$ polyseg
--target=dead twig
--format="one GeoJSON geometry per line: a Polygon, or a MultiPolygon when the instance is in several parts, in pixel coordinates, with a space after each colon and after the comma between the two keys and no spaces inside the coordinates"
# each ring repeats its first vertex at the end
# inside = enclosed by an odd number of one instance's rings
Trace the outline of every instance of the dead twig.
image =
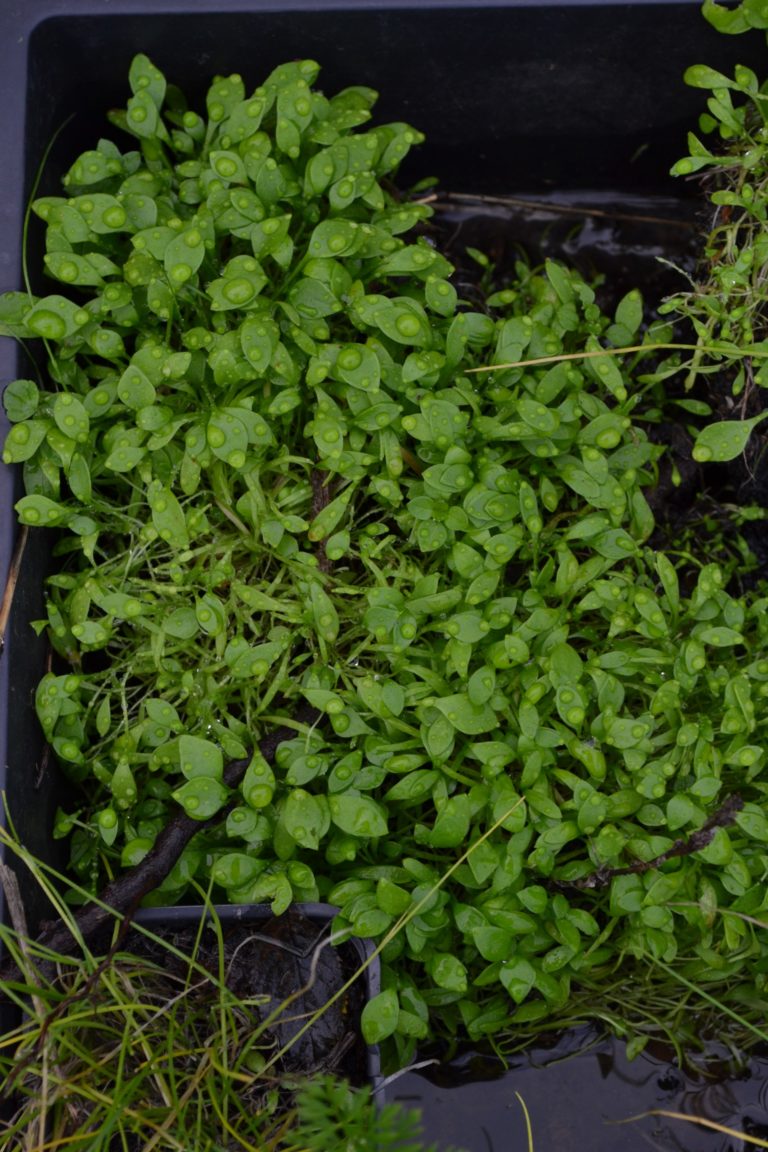
{"type": "Polygon", "coordinates": [[[550,879],[547,885],[550,889],[564,892],[575,889],[582,890],[596,890],[608,887],[614,877],[644,873],[658,868],[671,859],[689,855],[704,848],[710,844],[717,830],[733,824],[738,813],[743,807],[743,799],[736,793],[727,798],[721,807],[711,816],[703,826],[695,831],[686,839],[679,839],[667,850],[649,861],[638,861],[628,866],[617,868],[602,865],[592,873],[584,877],[570,881],[550,879]]]}
{"type": "Polygon", "coordinates": [[[0,607],[0,655],[4,648],[7,628],[28,536],[28,530],[27,526],[22,526],[17,541],[12,558],[0,607]]]}
{"type": "Polygon", "coordinates": [[[610,220],[656,224],[677,228],[692,229],[696,227],[695,222],[651,215],[621,212],[576,205],[567,205],[555,202],[531,200],[516,197],[447,192],[427,197],[418,202],[431,203],[437,211],[448,210],[455,205],[471,204],[516,208],[556,215],[569,215],[610,220]]]}

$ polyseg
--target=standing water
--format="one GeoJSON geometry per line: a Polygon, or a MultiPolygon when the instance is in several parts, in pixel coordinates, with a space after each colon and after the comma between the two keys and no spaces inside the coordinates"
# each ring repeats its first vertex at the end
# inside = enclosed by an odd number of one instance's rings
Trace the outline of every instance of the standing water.
{"type": "Polygon", "coordinates": [[[407,1072],[388,1083],[386,1098],[421,1111],[426,1142],[436,1142],[440,1152],[453,1147],[472,1152],[525,1152],[529,1148],[523,1103],[530,1117],[534,1152],[747,1152],[751,1146],[742,1136],[768,1141],[768,1051],[737,1062],[726,1046],[709,1045],[705,1056],[691,1059],[685,1069],[678,1068],[671,1050],[651,1045],[632,1061],[627,1059],[623,1042],[586,1027],[563,1033],[550,1046],[533,1046],[504,1065],[494,1058],[468,1053],[448,1063],[430,1065],[417,1072],[407,1072]],[[691,1121],[703,1119],[743,1134],[737,1137],[691,1121]],[[659,1110],[681,1113],[690,1120],[647,1114],[659,1110]]]}

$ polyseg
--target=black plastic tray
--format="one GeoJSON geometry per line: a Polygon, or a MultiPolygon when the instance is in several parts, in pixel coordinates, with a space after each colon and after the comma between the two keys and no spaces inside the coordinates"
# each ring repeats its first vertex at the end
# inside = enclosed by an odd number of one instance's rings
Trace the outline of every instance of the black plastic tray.
{"type": "MultiPolygon", "coordinates": [[[[723,68],[764,57],[761,36],[730,38],[718,34],[702,19],[697,2],[571,3],[445,0],[45,0],[43,0],[0,0],[0,291],[21,287],[21,252],[25,204],[47,145],[66,121],[45,165],[39,190],[58,194],[60,176],[79,151],[114,131],[104,118],[107,108],[125,103],[129,61],[143,50],[192,97],[203,94],[213,75],[239,71],[254,87],[276,63],[299,57],[312,57],[322,64],[321,84],[329,90],[361,82],[381,91],[380,117],[408,119],[428,135],[402,178],[437,174],[443,186],[467,192],[541,193],[558,188],[643,193],[682,188],[664,175],[684,149],[685,135],[702,106],[702,94],[686,88],[681,77],[687,64],[701,61],[723,68]]],[[[48,538],[31,532],[0,669],[0,785],[22,838],[33,851],[51,856],[50,828],[58,799],[55,769],[46,761],[31,700],[44,663],[44,644],[34,640],[28,622],[42,615],[41,577],[45,572],[48,538]]],[[[18,477],[0,464],[0,591],[12,556],[18,477]]],[[[0,338],[0,386],[31,370],[12,341],[0,338]]],[[[33,220],[29,238],[29,268],[39,265],[40,229],[33,220]]],[[[0,441],[6,436],[5,417],[0,410],[0,441]]]]}

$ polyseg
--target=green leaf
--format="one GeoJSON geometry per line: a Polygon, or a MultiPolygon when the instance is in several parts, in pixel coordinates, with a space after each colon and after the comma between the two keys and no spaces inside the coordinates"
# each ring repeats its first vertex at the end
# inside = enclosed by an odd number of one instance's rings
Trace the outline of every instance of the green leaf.
{"type": "Polygon", "coordinates": [[[517,401],[518,413],[526,425],[536,433],[547,437],[556,431],[560,425],[560,418],[556,410],[549,408],[538,400],[525,394],[517,401]]]}
{"type": "Polygon", "coordinates": [[[429,835],[429,842],[433,848],[451,848],[464,844],[470,829],[471,813],[469,798],[466,794],[459,794],[448,798],[438,810],[437,817],[429,835]]]}
{"type": "Polygon", "coordinates": [[[731,461],[743,453],[754,428],[768,417],[768,412],[764,412],[750,419],[735,421],[724,421],[711,424],[698,433],[692,453],[694,459],[699,463],[731,461]]]}
{"type": "Polygon", "coordinates": [[[711,645],[717,647],[730,647],[737,644],[745,644],[744,637],[737,630],[724,626],[706,627],[697,633],[698,638],[702,643],[711,645]]]}
{"type": "Polygon", "coordinates": [[[482,706],[490,700],[494,692],[496,683],[495,669],[484,666],[477,669],[472,675],[467,684],[467,689],[469,700],[473,705],[482,706]]]}
{"type": "Polygon", "coordinates": [[[526,998],[535,985],[536,981],[536,972],[531,962],[522,957],[516,957],[503,963],[499,976],[500,981],[516,1004],[521,1004],[526,998]]]}
{"type": "Polygon", "coordinates": [[[329,803],[332,822],[343,831],[353,836],[367,839],[387,835],[387,821],[386,810],[379,804],[368,797],[348,791],[344,793],[330,796],[329,803]]]}
{"type": "Polygon", "coordinates": [[[634,337],[639,330],[643,319],[643,303],[641,294],[635,288],[625,295],[617,306],[615,316],[616,323],[626,329],[630,337],[634,337]]]}
{"type": "Polygon", "coordinates": [[[102,593],[92,592],[94,600],[105,612],[114,617],[126,620],[134,619],[141,615],[142,609],[141,601],[129,594],[117,592],[102,593]]]}
{"type": "Polygon", "coordinates": [[[171,285],[176,288],[186,284],[200,267],[205,256],[205,246],[202,233],[199,228],[193,226],[182,231],[166,247],[163,257],[165,271],[171,285]]]}
{"type": "Polygon", "coordinates": [[[71,336],[91,319],[89,314],[71,301],[61,296],[51,295],[40,299],[25,315],[25,326],[35,336],[55,342],[60,342],[71,336]]]}
{"type": "Polygon", "coordinates": [[[678,577],[674,566],[664,553],[658,552],[655,557],[655,566],[662,583],[669,607],[673,612],[677,611],[680,602],[678,577]]]}
{"type": "Polygon", "coordinates": [[[399,885],[389,880],[384,876],[377,882],[376,891],[376,898],[379,907],[389,915],[399,917],[411,906],[412,900],[411,893],[399,885]]]}
{"type": "Polygon", "coordinates": [[[692,87],[708,89],[717,89],[738,87],[734,81],[712,68],[705,65],[697,64],[687,68],[683,77],[685,83],[692,87]]]}
{"type": "Polygon", "coordinates": [[[561,303],[571,303],[575,298],[575,294],[571,279],[570,271],[562,265],[548,258],[545,262],[546,275],[553,287],[561,303]]]}
{"type": "Polygon", "coordinates": [[[199,631],[199,627],[195,612],[192,608],[179,607],[171,612],[163,621],[162,627],[164,632],[178,639],[189,640],[199,631]]]}
{"type": "Polygon", "coordinates": [[[212,281],[207,285],[206,292],[212,302],[211,308],[215,311],[223,311],[237,309],[249,309],[260,304],[259,295],[268,282],[268,277],[257,260],[251,256],[241,255],[232,258],[224,267],[222,276],[212,281]]]}
{"type": "Polygon", "coordinates": [[[110,783],[110,788],[116,804],[119,808],[124,809],[131,807],[137,799],[137,788],[135,779],[128,763],[124,761],[119,761],[112,775],[110,783]]]}
{"type": "Polygon", "coordinates": [[[206,441],[215,455],[235,469],[241,469],[246,461],[249,438],[246,424],[235,414],[236,410],[213,410],[206,425],[206,441]]]}
{"type": "Polygon", "coordinates": [[[549,677],[552,683],[556,687],[562,684],[577,684],[582,678],[584,667],[578,652],[570,644],[563,643],[553,646],[548,654],[549,664],[549,677]]]}
{"type": "Polygon", "coordinates": [[[149,92],[140,91],[128,100],[126,111],[125,126],[128,131],[141,139],[152,140],[159,132],[161,122],[158,113],[158,109],[149,92]]]}
{"type": "Polygon", "coordinates": [[[50,420],[26,420],[11,427],[6,439],[2,457],[5,464],[20,463],[33,458],[45,438],[51,426],[50,420]]]}
{"type": "Polygon", "coordinates": [[[455,740],[455,730],[453,724],[446,717],[441,715],[431,722],[424,735],[424,745],[432,760],[438,763],[444,762],[450,755],[453,749],[455,740]]]}
{"type": "Polygon", "coordinates": [[[363,243],[365,235],[358,224],[354,221],[339,219],[322,221],[315,228],[310,238],[308,246],[308,252],[311,257],[320,258],[327,257],[336,258],[353,255],[363,243]]]}
{"type": "Polygon", "coordinates": [[[335,377],[352,386],[361,390],[374,392],[378,390],[381,372],[381,365],[379,359],[371,348],[357,344],[347,344],[340,347],[336,359],[333,371],[335,377]]]}
{"type": "Polygon", "coordinates": [[[52,406],[53,417],[60,431],[81,445],[87,441],[89,429],[89,420],[88,415],[83,405],[77,397],[67,393],[63,393],[56,396],[52,406]]]}
{"type": "Polygon", "coordinates": [[[0,295],[0,335],[14,337],[23,339],[29,337],[31,333],[26,324],[25,317],[31,305],[35,302],[35,298],[30,296],[25,292],[5,292],[0,295]]]}
{"type": "Polygon", "coordinates": [[[296,842],[306,849],[317,849],[331,822],[328,802],[325,797],[312,795],[303,789],[295,788],[289,792],[282,813],[282,819],[286,829],[296,842]]]}
{"type": "Polygon", "coordinates": [[[754,804],[746,804],[736,817],[736,824],[748,837],[763,843],[768,842],[768,819],[760,807],[754,804]]]}
{"type": "Polygon", "coordinates": [[[172,793],[173,798],[183,807],[187,815],[196,820],[204,821],[215,815],[225,804],[229,796],[229,791],[219,780],[204,776],[196,776],[172,793]]]}
{"type": "Polygon", "coordinates": [[[189,548],[189,537],[184,513],[176,497],[170,489],[164,486],[157,480],[152,480],[147,489],[147,498],[152,514],[152,522],[160,538],[180,550],[189,548]]]}
{"type": "Polygon", "coordinates": [[[704,0],[702,14],[718,31],[728,34],[739,34],[749,30],[751,26],[746,14],[745,6],[741,3],[734,7],[727,7],[712,0],[704,0]]]}
{"type": "Polygon", "coordinates": [[[356,301],[355,310],[363,323],[379,328],[384,334],[398,344],[428,348],[432,341],[432,328],[424,310],[417,301],[402,297],[392,299],[379,295],[367,295],[356,301]]]}
{"type": "Polygon", "coordinates": [[[269,764],[260,754],[256,753],[247,769],[241,785],[241,791],[244,798],[251,809],[260,810],[267,807],[271,802],[276,786],[275,776],[269,764]]]}
{"type": "Polygon", "coordinates": [[[40,495],[23,496],[16,504],[15,508],[21,523],[36,527],[40,526],[55,527],[65,522],[70,515],[69,510],[47,497],[40,495]]]}
{"type": "Polygon", "coordinates": [[[206,594],[196,602],[195,609],[196,620],[202,630],[209,635],[217,636],[225,633],[227,622],[226,612],[220,600],[212,594],[206,594]]]}
{"type": "Polygon", "coordinates": [[[243,160],[237,152],[225,149],[218,150],[214,149],[209,153],[209,160],[212,170],[218,179],[226,183],[247,184],[248,178],[243,160]]]}
{"type": "Polygon", "coordinates": [[[308,538],[314,542],[326,539],[337,526],[347,509],[354,491],[354,486],[349,486],[333,499],[313,518],[308,531],[308,538]]]}
{"type": "Polygon", "coordinates": [[[136,410],[141,409],[154,403],[156,396],[155,388],[142,370],[137,365],[132,363],[123,373],[117,385],[117,396],[126,407],[136,410]]]}
{"type": "MultiPolygon", "coordinates": [[[[768,11],[766,8],[765,0],[742,0],[742,6],[750,26],[757,29],[768,29],[768,11]]],[[[737,77],[738,75],[738,65],[737,67],[737,77]]]]}
{"type": "Polygon", "coordinates": [[[257,681],[265,677],[284,649],[280,643],[275,641],[258,644],[249,643],[243,636],[235,636],[228,642],[224,654],[224,659],[234,678],[257,681]]]}
{"type": "MultiPolygon", "coordinates": [[[[627,392],[621,372],[615,357],[611,355],[598,355],[584,361],[588,371],[599,384],[604,387],[622,404],[627,398],[627,392]]],[[[586,342],[586,349],[591,352],[599,352],[602,348],[595,337],[590,336],[586,342]]]]}
{"type": "Polygon", "coordinates": [[[455,286],[448,280],[437,276],[429,275],[425,287],[425,298],[426,306],[433,312],[443,317],[451,317],[455,313],[458,302],[458,296],[455,286]]]}
{"type": "Polygon", "coordinates": [[[434,701],[435,706],[440,710],[449,722],[457,731],[467,734],[478,734],[494,730],[499,724],[495,713],[489,704],[474,705],[467,694],[459,693],[450,696],[441,698],[434,701]]]}
{"type": "Polygon", "coordinates": [[[310,321],[316,318],[329,316],[341,311],[343,305],[328,285],[316,279],[305,277],[297,282],[290,291],[288,298],[292,306],[299,315],[310,321]]]}
{"type": "Polygon", "coordinates": [[[189,780],[203,777],[221,780],[223,772],[223,758],[221,749],[210,741],[201,738],[188,735],[181,735],[178,740],[178,747],[180,768],[184,776],[189,780]]]}
{"type": "Polygon", "coordinates": [[[33,381],[26,379],[19,379],[9,383],[3,392],[3,405],[10,421],[15,424],[30,419],[35,413],[39,403],[40,394],[37,386],[33,381]]]}
{"type": "Polygon", "coordinates": [[[239,331],[243,353],[248,361],[259,374],[265,373],[278,346],[280,333],[277,324],[269,318],[261,315],[257,315],[245,319],[239,331]]]}
{"type": "Polygon", "coordinates": [[[319,585],[313,583],[310,592],[310,600],[313,617],[319,635],[325,640],[329,642],[336,640],[339,630],[339,620],[338,615],[331,599],[319,585]]]}
{"type": "Polygon", "coordinates": [[[704,823],[704,814],[701,808],[687,796],[681,793],[671,797],[666,806],[667,824],[670,832],[676,832],[687,824],[698,826],[704,823]]]}
{"type": "Polygon", "coordinates": [[[375,1045],[392,1035],[397,1030],[399,1013],[398,995],[395,989],[388,989],[375,996],[365,1004],[361,1016],[361,1030],[366,1043],[370,1045],[375,1045]]]}
{"type": "Polygon", "coordinates": [[[159,110],[162,106],[166,92],[166,79],[160,71],[145,54],[139,53],[132,58],[128,76],[131,89],[133,93],[146,92],[159,110]]]}
{"type": "Polygon", "coordinates": [[[645,893],[641,879],[633,874],[628,876],[616,876],[611,880],[610,899],[611,915],[621,915],[637,912],[641,910],[645,893]]]}
{"type": "MultiPolygon", "coordinates": [[[[104,284],[104,275],[98,266],[99,262],[86,255],[82,255],[67,251],[52,251],[45,254],[44,261],[47,269],[51,276],[67,284],[75,285],[79,287],[100,286],[104,284]]],[[[107,260],[107,266],[112,265],[108,274],[119,273],[119,268],[107,260]]]]}
{"type": "Polygon", "coordinates": [[[227,890],[241,888],[255,880],[264,870],[267,862],[255,858],[243,852],[231,852],[219,857],[215,862],[212,869],[212,876],[215,882],[227,890]]]}
{"type": "Polygon", "coordinates": [[[72,199],[71,204],[85,220],[90,233],[97,235],[103,235],[130,230],[130,225],[125,208],[117,197],[104,193],[89,193],[85,196],[79,196],[72,199]]]}
{"type": "Polygon", "coordinates": [[[467,991],[468,985],[467,971],[465,965],[454,955],[444,952],[432,952],[427,962],[427,969],[431,977],[437,986],[452,992],[462,993],[467,991]]]}

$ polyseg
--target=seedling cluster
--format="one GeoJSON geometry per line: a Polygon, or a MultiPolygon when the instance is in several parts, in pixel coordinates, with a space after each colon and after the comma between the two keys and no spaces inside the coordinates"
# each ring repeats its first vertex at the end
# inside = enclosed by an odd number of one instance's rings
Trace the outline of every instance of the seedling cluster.
{"type": "MultiPolygon", "coordinates": [[[[3,459],[23,465],[26,493],[16,506],[22,524],[54,529],[59,568],[48,582],[46,631],[57,659],[36,693],[39,721],[73,788],[55,831],[71,838],[73,871],[95,893],[107,874],[139,864],[180,805],[201,829],[151,899],[168,904],[209,883],[230,902],[330,901],[340,907],[337,928],[384,941],[384,989],[363,1015],[368,1040],[395,1039],[400,1061],[432,1036],[493,1036],[563,1017],[576,987],[596,990],[621,963],[641,990],[666,964],[688,981],[763,990],[766,844],[766,599],[733,595],[717,565],[698,559],[693,588],[682,588],[673,560],[647,546],[655,523],[646,498],[662,448],[650,441],[651,390],[677,363],[659,367],[657,345],[672,332],[645,328],[641,296],[633,290],[606,316],[582,276],[554,261],[535,269],[522,262],[480,310],[459,298],[449,262],[433,245],[427,203],[395,193],[391,180],[420,133],[403,123],[369,127],[375,93],[352,87],[329,99],[313,86],[319,67],[309,60],[279,67],[249,96],[239,75],[214,80],[201,117],[143,55],[132,63],[128,107],[111,118],[138,142],[131,152],[103,139],[66,173],[64,195],[35,200],[34,211],[46,224],[46,271],[63,286],[55,294],[7,293],[0,305],[5,332],[45,341],[47,382],[15,381],[4,392],[11,428],[3,459]],[[294,729],[270,764],[253,749],[278,725],[294,729]],[[250,760],[236,789],[224,783],[228,762],[250,760]],[[313,707],[314,723],[296,720],[300,704],[313,707]]],[[[707,342],[732,339],[703,325],[707,342]]]]}

